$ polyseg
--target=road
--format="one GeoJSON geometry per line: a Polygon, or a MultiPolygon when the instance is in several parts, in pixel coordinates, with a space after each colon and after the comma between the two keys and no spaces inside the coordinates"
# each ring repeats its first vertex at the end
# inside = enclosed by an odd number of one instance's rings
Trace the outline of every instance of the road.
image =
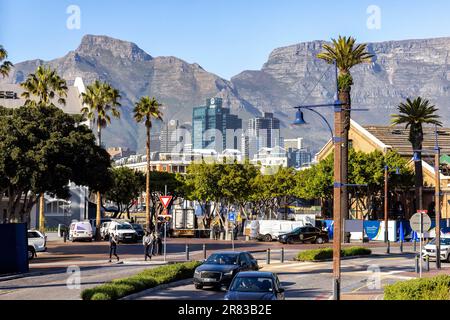
{"type": "MultiPolygon", "coordinates": [[[[151,263],[143,264],[143,246],[139,244],[120,245],[118,251],[123,264],[108,263],[108,242],[96,243],[64,243],[60,241],[51,241],[48,245],[48,252],[38,254],[38,258],[33,260],[30,266],[31,276],[10,280],[0,279],[0,300],[24,300],[28,299],[63,300],[80,299],[80,292],[84,289],[115,279],[129,276],[162,263],[163,258],[159,256],[153,258],[151,263]],[[67,286],[68,279],[74,279],[67,272],[69,266],[76,266],[80,268],[80,288],[72,289],[67,286]]],[[[259,261],[260,265],[264,265],[266,258],[265,249],[271,248],[271,266],[265,266],[265,270],[270,270],[278,273],[287,290],[286,294],[287,298],[317,299],[325,299],[329,296],[331,289],[331,263],[307,264],[292,263],[293,258],[299,251],[314,248],[331,246],[329,244],[320,246],[311,244],[284,246],[276,242],[270,243],[235,241],[236,250],[250,251],[259,261]],[[282,265],[279,263],[281,247],[285,247],[285,255],[286,263],[282,265]]],[[[381,265],[384,272],[404,271],[413,266],[413,255],[407,255],[400,257],[376,257],[368,259],[349,260],[343,262],[344,274],[344,291],[349,292],[361,286],[363,281],[367,276],[367,266],[373,264],[381,265]]],[[[167,261],[186,261],[185,248],[187,242],[190,247],[190,259],[203,260],[203,242],[207,245],[207,255],[217,250],[231,250],[230,243],[222,241],[214,241],[207,239],[169,239],[167,261]]],[[[186,299],[219,299],[223,298],[224,293],[210,290],[200,291],[194,290],[192,285],[164,290],[158,293],[154,293],[147,298],[152,299],[179,298],[186,299]]],[[[371,246],[376,253],[384,252],[383,244],[365,244],[371,246]]],[[[393,248],[393,252],[397,252],[399,248],[393,248]]],[[[390,279],[388,274],[384,282],[390,279]]]]}
{"type": "MultiPolygon", "coordinates": [[[[399,281],[410,279],[415,276],[414,271],[414,254],[392,255],[386,256],[382,250],[374,250],[378,254],[371,257],[352,259],[342,261],[342,294],[347,299],[382,299],[382,286],[399,281]]],[[[332,295],[332,262],[313,263],[288,262],[284,264],[263,265],[262,271],[271,271],[277,273],[283,286],[286,290],[286,300],[329,300],[332,295]]],[[[223,300],[226,290],[218,291],[212,289],[196,290],[192,284],[149,293],[139,299],[144,300],[174,299],[193,300],[223,300]]],[[[450,275],[450,264],[443,264],[446,271],[450,275]]]]}

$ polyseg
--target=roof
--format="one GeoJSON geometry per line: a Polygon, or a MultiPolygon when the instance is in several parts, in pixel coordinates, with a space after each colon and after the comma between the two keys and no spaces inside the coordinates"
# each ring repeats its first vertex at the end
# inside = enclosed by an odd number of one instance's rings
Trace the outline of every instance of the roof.
{"type": "MultiPolygon", "coordinates": [[[[66,105],[62,105],[57,102],[58,99],[53,99],[52,101],[56,106],[60,108],[65,112],[69,114],[81,114],[82,104],[80,96],[81,92],[84,92],[84,85],[81,78],[76,78],[74,86],[68,86],[68,90],[66,100],[66,105]]],[[[18,84],[14,84],[0,83],[0,106],[8,108],[16,108],[24,105],[26,100],[21,95],[25,90],[18,84]],[[6,98],[4,93],[6,92],[13,93],[12,98],[6,98]]]]}
{"type": "MultiPolygon", "coordinates": [[[[394,126],[372,126],[364,126],[364,129],[383,143],[399,153],[402,156],[413,156],[413,151],[411,143],[409,141],[409,129],[405,129],[405,127],[394,126]]],[[[424,135],[423,150],[431,150],[428,152],[423,152],[424,155],[434,155],[435,141],[435,127],[424,127],[424,135]]],[[[450,155],[450,128],[438,128],[438,141],[442,153],[450,155]]]]}
{"type": "Polygon", "coordinates": [[[239,272],[237,275],[237,277],[273,277],[274,275],[274,273],[270,272],[249,271],[245,272],[239,272]]]}

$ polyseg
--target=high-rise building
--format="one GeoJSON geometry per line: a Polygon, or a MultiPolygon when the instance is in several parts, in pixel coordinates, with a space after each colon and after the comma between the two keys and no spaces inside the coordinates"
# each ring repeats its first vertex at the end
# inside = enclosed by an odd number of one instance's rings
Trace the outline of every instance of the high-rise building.
{"type": "Polygon", "coordinates": [[[243,154],[247,157],[251,159],[258,153],[260,149],[265,148],[273,148],[277,146],[282,146],[282,140],[280,128],[280,120],[274,117],[273,113],[264,112],[262,117],[257,117],[249,120],[248,123],[245,141],[246,141],[246,145],[243,146],[243,154]]]}
{"type": "Polygon", "coordinates": [[[284,139],[284,148],[287,150],[291,148],[292,149],[303,149],[303,138],[297,138],[293,139],[284,139]]]}
{"type": "Polygon", "coordinates": [[[287,150],[288,162],[288,167],[299,168],[303,166],[311,163],[312,157],[311,153],[308,149],[303,146],[303,138],[297,138],[293,139],[285,139],[284,141],[285,149],[287,150]]]}
{"type": "Polygon", "coordinates": [[[206,99],[206,106],[195,107],[193,111],[192,128],[192,138],[193,150],[208,149],[212,149],[221,152],[226,149],[239,149],[240,137],[236,135],[236,130],[242,130],[242,120],[236,115],[230,114],[230,109],[221,107],[223,102],[221,98],[206,99]]]}
{"type": "Polygon", "coordinates": [[[162,127],[160,137],[161,146],[160,147],[160,153],[183,153],[186,143],[190,143],[190,133],[188,129],[184,126],[180,126],[178,120],[171,120],[162,127]]]}

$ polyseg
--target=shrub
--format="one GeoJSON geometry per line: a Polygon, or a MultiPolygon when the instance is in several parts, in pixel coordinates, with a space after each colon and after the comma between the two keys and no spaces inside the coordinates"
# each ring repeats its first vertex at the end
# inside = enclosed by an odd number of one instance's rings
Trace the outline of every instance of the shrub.
{"type": "Polygon", "coordinates": [[[201,263],[197,262],[189,262],[187,263],[181,263],[163,266],[146,270],[136,275],[127,278],[114,280],[99,286],[89,289],[82,290],[81,297],[84,300],[116,300],[131,294],[138,292],[164,284],[192,277],[195,269],[201,263]]]}
{"type": "Polygon", "coordinates": [[[442,275],[437,277],[429,278],[416,279],[398,282],[391,285],[387,285],[384,289],[384,300],[450,300],[450,275],[442,275]]]}
{"type": "MultiPolygon", "coordinates": [[[[329,248],[319,249],[309,250],[303,251],[298,254],[296,260],[299,261],[321,261],[331,259],[333,258],[333,249],[329,248]]],[[[365,255],[369,255],[372,253],[371,250],[363,247],[351,247],[349,248],[345,248],[341,250],[341,256],[343,257],[360,256],[365,255]]]]}

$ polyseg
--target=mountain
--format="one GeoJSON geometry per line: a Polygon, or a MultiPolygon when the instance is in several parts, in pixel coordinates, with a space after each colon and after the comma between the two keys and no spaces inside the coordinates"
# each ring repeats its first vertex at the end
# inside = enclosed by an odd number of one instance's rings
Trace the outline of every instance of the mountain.
{"type": "MultiPolygon", "coordinates": [[[[78,48],[61,58],[50,61],[35,60],[17,63],[9,78],[0,81],[20,82],[39,65],[46,63],[57,69],[59,73],[71,83],[77,76],[81,76],[87,84],[97,79],[109,82],[121,91],[123,110],[121,119],[104,131],[105,140],[108,145],[120,145],[142,150],[145,142],[143,126],[135,124],[132,114],[133,103],[144,95],[156,96],[163,104],[164,119],[178,119],[182,122],[191,122],[192,107],[204,104],[206,98],[217,96],[224,99],[224,104],[245,120],[267,110],[273,112],[282,120],[284,137],[304,136],[307,144],[317,151],[329,137],[323,119],[305,110],[305,118],[311,125],[299,128],[290,127],[295,115],[294,106],[299,105],[333,102],[336,88],[333,67],[316,58],[325,41],[313,41],[276,49],[271,54],[261,70],[245,71],[228,81],[206,71],[198,64],[190,64],[175,57],[153,57],[132,43],[103,36],[86,35],[78,48]]],[[[353,112],[352,116],[363,124],[386,124],[398,104],[406,98],[421,95],[429,99],[439,107],[444,121],[448,126],[450,111],[450,68],[449,64],[450,38],[395,41],[368,44],[368,50],[375,54],[374,63],[355,67],[352,71],[355,82],[352,92],[353,108],[368,108],[366,112],[353,112]]],[[[332,124],[332,108],[324,108],[322,112],[332,124]]],[[[154,132],[159,130],[156,124],[154,132]]]]}

